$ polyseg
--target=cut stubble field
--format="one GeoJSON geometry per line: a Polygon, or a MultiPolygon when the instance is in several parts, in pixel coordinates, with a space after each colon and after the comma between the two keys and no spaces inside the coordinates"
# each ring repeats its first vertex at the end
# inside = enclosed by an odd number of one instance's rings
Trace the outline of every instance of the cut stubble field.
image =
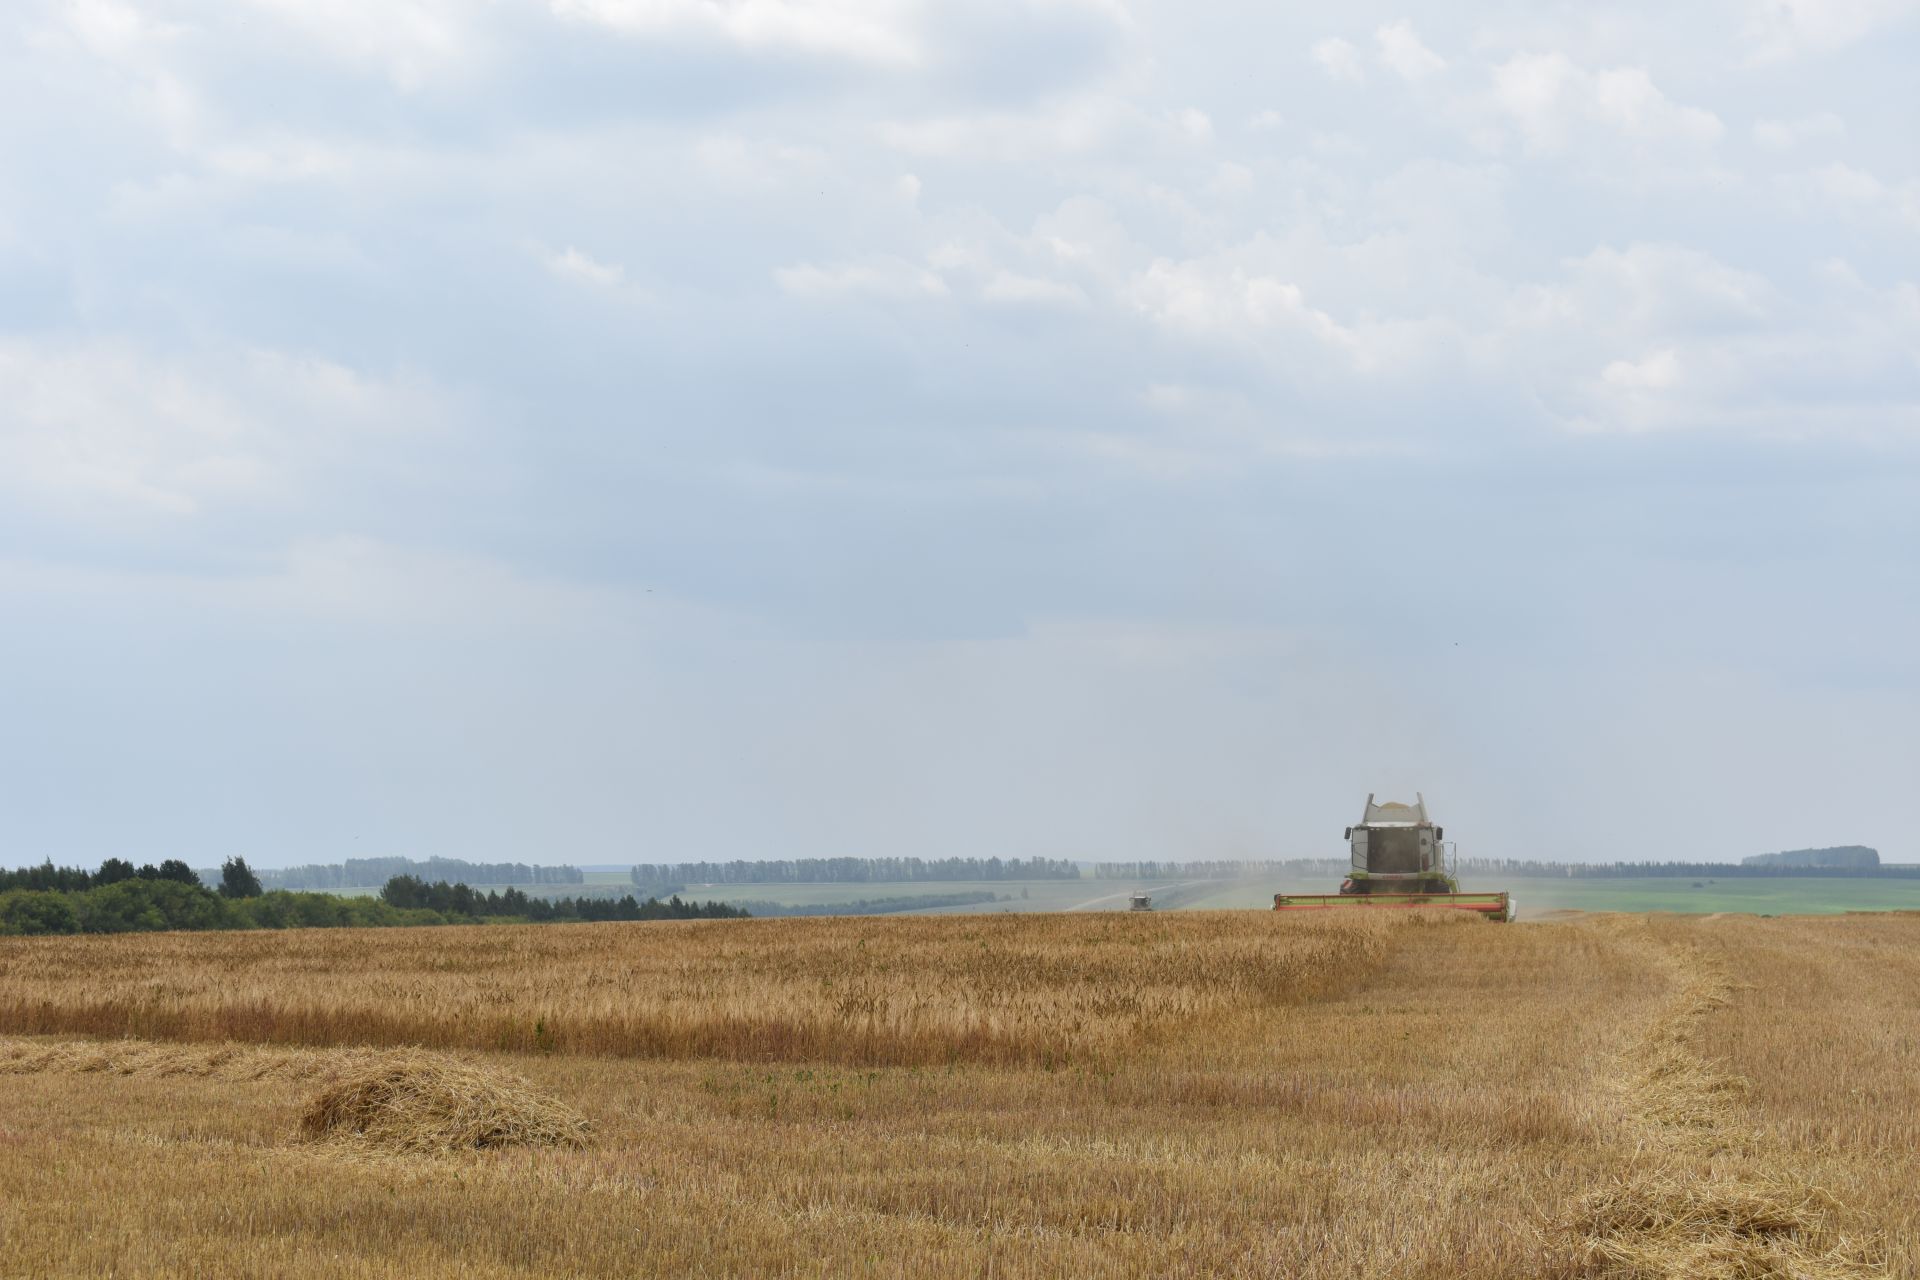
{"type": "Polygon", "coordinates": [[[1592,917],[1507,927],[1450,918],[1276,917],[1262,911],[828,919],[0,940],[0,1270],[9,1275],[1472,1276],[1920,1276],[1920,1032],[1920,917],[1592,917]],[[456,1149],[302,1132],[314,1092],[344,1079],[398,1080],[424,1062],[435,1079],[508,1081],[497,1092],[566,1117],[566,1144],[456,1149]]]}

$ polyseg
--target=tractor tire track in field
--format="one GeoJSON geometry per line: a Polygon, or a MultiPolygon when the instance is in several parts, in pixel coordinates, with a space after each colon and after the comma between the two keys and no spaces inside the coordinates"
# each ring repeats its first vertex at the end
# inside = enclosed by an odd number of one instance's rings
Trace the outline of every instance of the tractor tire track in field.
{"type": "Polygon", "coordinates": [[[1633,1280],[1852,1280],[1885,1275],[1884,1265],[1863,1242],[1842,1232],[1846,1210],[1827,1192],[1794,1178],[1739,1119],[1737,1108],[1748,1082],[1711,1064],[1695,1047],[1702,1021],[1733,1000],[1734,982],[1722,964],[1698,948],[1669,945],[1644,935],[1645,921],[1619,922],[1623,932],[1639,933],[1654,967],[1672,984],[1673,994],[1615,1064],[1625,1122],[1637,1148],[1631,1171],[1577,1203],[1570,1223],[1585,1274],[1633,1280]]]}

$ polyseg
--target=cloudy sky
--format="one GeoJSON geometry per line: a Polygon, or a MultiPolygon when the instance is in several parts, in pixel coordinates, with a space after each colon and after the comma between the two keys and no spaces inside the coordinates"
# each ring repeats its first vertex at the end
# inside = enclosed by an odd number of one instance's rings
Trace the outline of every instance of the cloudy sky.
{"type": "Polygon", "coordinates": [[[387,853],[587,862],[845,854],[1256,857],[1336,853],[1366,794],[1420,791],[1470,855],[1711,858],[1850,841],[1920,862],[1912,801],[1920,749],[1920,3],[1882,0],[1192,6],[1151,0],[15,0],[0,17],[0,862],[245,855],[263,865],[387,853]]]}

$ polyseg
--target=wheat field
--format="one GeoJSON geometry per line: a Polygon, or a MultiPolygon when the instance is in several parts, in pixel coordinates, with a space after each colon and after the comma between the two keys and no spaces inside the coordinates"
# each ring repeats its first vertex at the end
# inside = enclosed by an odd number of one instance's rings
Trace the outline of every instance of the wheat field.
{"type": "MultiPolygon", "coordinates": [[[[1920,1276],[1920,916],[1880,915],[1790,919],[1594,916],[1506,927],[1453,919],[1195,913],[704,922],[0,940],[0,1274],[27,1276],[1557,1276],[1920,1276]],[[316,1137],[312,1116],[413,1070],[528,1108],[564,1143],[382,1142],[382,1127],[316,1137]]],[[[463,1111],[455,1135],[488,1129],[463,1111]]]]}

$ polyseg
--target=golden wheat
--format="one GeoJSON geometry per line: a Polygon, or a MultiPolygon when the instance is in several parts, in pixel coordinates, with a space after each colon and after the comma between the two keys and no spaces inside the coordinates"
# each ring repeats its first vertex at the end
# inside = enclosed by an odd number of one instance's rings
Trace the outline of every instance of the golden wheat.
{"type": "Polygon", "coordinates": [[[1511,927],[1201,914],[801,921],[244,935],[58,939],[0,943],[0,1129],[0,1272],[15,1274],[450,1276],[1656,1276],[1688,1273],[1920,1276],[1912,1186],[1920,1179],[1920,1074],[1912,1070],[1920,919],[1595,919],[1511,927]],[[323,1082],[391,1060],[410,1041],[490,1075],[509,1072],[592,1123],[587,1146],[457,1149],[374,1158],[363,1144],[301,1141],[301,1106],[323,1082]]]}
{"type": "Polygon", "coordinates": [[[617,1055],[928,1064],[950,1061],[1061,1061],[1121,1051],[1218,1013],[1306,999],[1370,969],[1396,929],[1434,926],[1401,918],[1335,922],[1248,912],[1185,917],[1113,915],[964,917],[920,920],[811,919],[529,928],[501,926],[387,932],[314,931],[0,940],[0,1031],[259,1043],[399,1045],[617,1055]]]}

